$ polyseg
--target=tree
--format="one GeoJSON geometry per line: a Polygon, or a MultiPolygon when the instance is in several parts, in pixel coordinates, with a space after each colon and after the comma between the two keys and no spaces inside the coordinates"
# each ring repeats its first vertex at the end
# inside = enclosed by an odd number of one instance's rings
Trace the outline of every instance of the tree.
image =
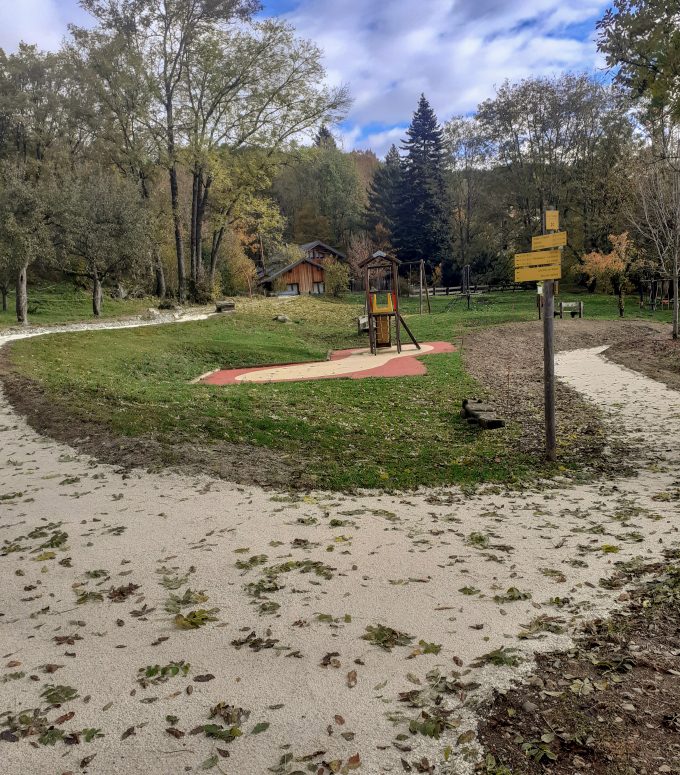
{"type": "Polygon", "coordinates": [[[130,48],[122,34],[111,34],[98,29],[90,30],[73,28],[72,41],[65,49],[71,68],[79,74],[83,97],[91,107],[87,116],[92,134],[92,156],[100,160],[105,159],[138,186],[147,212],[151,239],[147,241],[150,251],[149,264],[155,277],[154,292],[162,300],[166,294],[165,272],[160,255],[166,223],[163,203],[158,195],[159,151],[151,128],[153,99],[146,75],[144,60],[140,53],[130,48]]]}
{"type": "Polygon", "coordinates": [[[324,289],[326,294],[338,298],[345,294],[349,287],[349,267],[344,263],[339,262],[335,259],[330,259],[324,262],[324,289]]]}
{"type": "Polygon", "coordinates": [[[630,213],[630,218],[638,233],[655,258],[660,273],[672,277],[673,289],[673,339],[678,339],[680,301],[679,296],[680,234],[680,133],[676,133],[674,147],[667,146],[667,154],[660,159],[650,147],[643,149],[632,171],[631,180],[636,196],[635,206],[630,213]]]}
{"type": "MultiPolygon", "coordinates": [[[[209,197],[213,180],[211,159],[219,148],[223,153],[239,154],[248,149],[257,150],[250,158],[259,162],[259,174],[267,174],[278,165],[278,155],[294,138],[327,121],[336,121],[348,105],[347,91],[343,87],[332,89],[323,86],[324,74],[320,51],[314,43],[296,37],[293,28],[282,22],[270,19],[228,34],[218,28],[205,35],[187,67],[184,87],[187,108],[188,148],[193,177],[191,223],[191,279],[194,284],[199,282],[202,269],[202,243],[203,221],[209,206],[209,197]]],[[[334,147],[323,133],[323,149],[334,147]]],[[[243,190],[235,190],[237,196],[246,194],[243,190]]],[[[324,123],[324,131],[332,138],[324,123]]]]}
{"type": "Polygon", "coordinates": [[[89,278],[92,284],[93,315],[101,315],[102,295],[102,284],[107,280],[132,271],[143,262],[147,237],[147,225],[138,188],[128,180],[116,174],[86,167],[60,181],[54,205],[57,236],[56,241],[61,268],[69,275],[89,278]]]}
{"type": "Polygon", "coordinates": [[[653,110],[669,108],[675,120],[680,120],[680,29],[678,23],[678,4],[673,0],[615,0],[598,23],[598,49],[605,54],[608,66],[616,69],[616,78],[628,91],[634,99],[644,98],[653,110]]]}
{"type": "Polygon", "coordinates": [[[291,158],[274,183],[274,192],[284,214],[289,219],[290,227],[288,235],[293,242],[303,243],[317,239],[339,247],[347,247],[351,238],[360,228],[363,206],[363,194],[355,163],[350,155],[335,148],[324,147],[300,148],[291,158]]]}
{"type": "Polygon", "coordinates": [[[593,251],[583,257],[583,263],[580,269],[588,278],[595,281],[606,289],[611,288],[617,297],[620,317],[624,317],[625,305],[624,297],[629,275],[633,265],[635,254],[635,250],[627,232],[617,235],[610,235],[609,239],[613,250],[607,254],[593,251]]]}
{"type": "Polygon", "coordinates": [[[436,117],[425,96],[421,95],[418,107],[414,115],[402,148],[405,152],[399,210],[394,234],[396,247],[401,259],[407,261],[424,260],[429,268],[443,261],[446,266],[451,264],[453,248],[450,201],[446,178],[446,154],[442,132],[436,117]]]}
{"type": "Polygon", "coordinates": [[[184,127],[181,106],[181,89],[184,84],[188,64],[194,60],[196,51],[205,35],[219,25],[227,25],[250,18],[260,7],[257,0],[81,0],[81,4],[98,22],[101,30],[124,40],[134,56],[145,63],[146,78],[153,98],[152,115],[157,138],[164,154],[164,163],[168,172],[176,251],[179,300],[184,303],[186,295],[183,224],[178,173],[178,149],[184,127]]]}
{"type": "Polygon", "coordinates": [[[380,223],[391,237],[395,234],[399,220],[400,199],[402,190],[402,163],[397,147],[393,144],[387,154],[384,162],[376,170],[368,194],[368,201],[366,222],[369,230],[374,232],[380,223]]]}
{"type": "Polygon", "coordinates": [[[28,322],[27,277],[28,267],[39,258],[47,259],[51,254],[53,248],[45,199],[43,183],[31,173],[32,165],[16,165],[6,161],[0,164],[0,251],[5,269],[5,276],[13,274],[16,294],[16,314],[18,323],[26,326],[28,322]]]}
{"type": "Polygon", "coordinates": [[[452,192],[453,218],[456,236],[457,265],[461,268],[471,262],[478,231],[482,230],[484,221],[481,205],[483,194],[483,173],[488,153],[488,143],[477,119],[460,116],[450,120],[444,127],[444,134],[452,176],[452,192]]]}
{"type": "Polygon", "coordinates": [[[2,312],[7,312],[8,308],[7,300],[10,291],[13,286],[14,276],[10,255],[6,251],[6,247],[3,251],[0,244],[0,250],[2,250],[0,254],[0,286],[1,308],[2,312]]]}
{"type": "Polygon", "coordinates": [[[318,147],[325,148],[330,148],[337,149],[337,144],[333,135],[325,123],[321,125],[313,143],[318,147]]]}

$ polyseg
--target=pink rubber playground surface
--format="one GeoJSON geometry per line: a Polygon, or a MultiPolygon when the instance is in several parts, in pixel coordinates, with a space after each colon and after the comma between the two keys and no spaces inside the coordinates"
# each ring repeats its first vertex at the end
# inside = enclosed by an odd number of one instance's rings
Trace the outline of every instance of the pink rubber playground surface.
{"type": "Polygon", "coordinates": [[[425,355],[455,352],[455,348],[448,342],[421,343],[421,350],[417,350],[414,345],[403,345],[401,354],[397,353],[396,348],[378,350],[377,355],[372,355],[368,348],[334,351],[329,360],[323,361],[221,370],[203,376],[196,381],[212,385],[227,385],[243,383],[263,383],[325,379],[387,377],[421,376],[428,372],[420,357],[425,355]]]}

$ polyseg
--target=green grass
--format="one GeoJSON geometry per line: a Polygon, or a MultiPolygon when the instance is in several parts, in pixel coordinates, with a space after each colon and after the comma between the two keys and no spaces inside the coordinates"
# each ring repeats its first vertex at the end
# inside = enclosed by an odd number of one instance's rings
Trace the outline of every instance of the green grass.
{"type": "MultiPolygon", "coordinates": [[[[28,286],[29,323],[37,326],[94,320],[92,312],[92,298],[89,292],[75,288],[71,283],[57,283],[48,285],[28,286]]],[[[119,300],[113,299],[105,292],[102,308],[102,318],[133,316],[142,312],[154,304],[154,300],[148,298],[119,300]]],[[[8,296],[8,310],[4,312],[0,311],[0,329],[17,325],[15,310],[15,298],[13,293],[8,296]]]]}
{"type": "MultiPolygon", "coordinates": [[[[542,468],[542,461],[518,454],[514,442],[519,430],[512,427],[490,434],[469,426],[458,417],[462,398],[483,393],[464,370],[458,353],[425,356],[426,376],[389,379],[335,380],[266,385],[246,384],[222,387],[189,384],[197,376],[213,369],[323,359],[330,349],[363,346],[367,341],[356,334],[356,316],[362,308],[360,295],[339,301],[316,299],[241,301],[238,314],[185,324],[126,330],[57,335],[15,342],[11,358],[17,371],[42,384],[50,397],[81,418],[96,421],[117,434],[130,437],[150,435],[168,444],[236,442],[288,453],[306,470],[305,483],[333,489],[382,486],[397,488],[448,483],[519,480],[542,468]],[[290,326],[271,321],[281,311],[295,321],[290,326]]],[[[409,314],[406,320],[420,340],[455,340],[470,328],[517,320],[535,320],[535,294],[508,292],[476,297],[469,313],[463,300],[433,298],[433,315],[409,314]]],[[[617,317],[616,303],[612,297],[585,296],[588,317],[617,317]]],[[[404,300],[404,312],[417,309],[417,300],[404,300]]],[[[655,314],[654,320],[668,319],[667,312],[655,314]]]]}

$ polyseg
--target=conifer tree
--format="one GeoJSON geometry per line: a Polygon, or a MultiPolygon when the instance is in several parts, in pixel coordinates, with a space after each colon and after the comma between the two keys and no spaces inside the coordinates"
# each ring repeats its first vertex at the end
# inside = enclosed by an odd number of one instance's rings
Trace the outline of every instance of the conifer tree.
{"type": "Polygon", "coordinates": [[[399,214],[399,205],[402,182],[402,162],[397,147],[393,144],[385,158],[384,162],[376,171],[368,193],[368,204],[366,216],[367,227],[373,232],[380,223],[387,231],[391,239],[394,233],[399,214]]]}
{"type": "Polygon", "coordinates": [[[337,149],[337,144],[333,135],[326,125],[324,123],[320,128],[316,136],[314,143],[317,147],[324,149],[337,149]]]}
{"type": "Polygon", "coordinates": [[[450,269],[453,251],[453,232],[446,172],[446,154],[442,132],[435,114],[424,95],[422,94],[402,148],[406,153],[402,164],[403,168],[398,220],[394,231],[395,245],[402,260],[407,261],[424,260],[430,269],[441,262],[446,270],[450,269]]]}

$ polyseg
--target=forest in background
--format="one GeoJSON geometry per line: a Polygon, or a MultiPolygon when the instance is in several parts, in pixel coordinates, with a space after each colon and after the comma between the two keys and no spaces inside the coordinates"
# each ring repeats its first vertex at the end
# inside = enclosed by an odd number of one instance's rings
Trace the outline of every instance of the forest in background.
{"type": "Polygon", "coordinates": [[[299,244],[319,239],[346,253],[351,274],[374,249],[393,250],[403,262],[424,260],[429,281],[455,286],[465,264],[479,283],[511,280],[513,254],[528,249],[545,206],[557,207],[569,236],[565,256],[566,278],[588,287],[608,287],[623,299],[624,290],[658,279],[677,285],[680,224],[678,131],[678,28],[668,3],[617,0],[598,25],[599,44],[614,77],[574,73],[504,83],[471,114],[440,123],[423,94],[401,144],[380,160],[371,150],[342,150],[336,128],[352,105],[349,88],[327,88],[320,49],[279,19],[260,20],[256,0],[81,0],[93,19],[91,28],[73,27],[59,52],[44,52],[26,43],[10,54],[0,51],[0,290],[3,306],[14,289],[19,322],[27,318],[27,279],[68,276],[92,289],[95,316],[104,292],[150,294],[177,302],[203,302],[223,293],[254,292],[259,275],[299,258],[299,244]]]}

